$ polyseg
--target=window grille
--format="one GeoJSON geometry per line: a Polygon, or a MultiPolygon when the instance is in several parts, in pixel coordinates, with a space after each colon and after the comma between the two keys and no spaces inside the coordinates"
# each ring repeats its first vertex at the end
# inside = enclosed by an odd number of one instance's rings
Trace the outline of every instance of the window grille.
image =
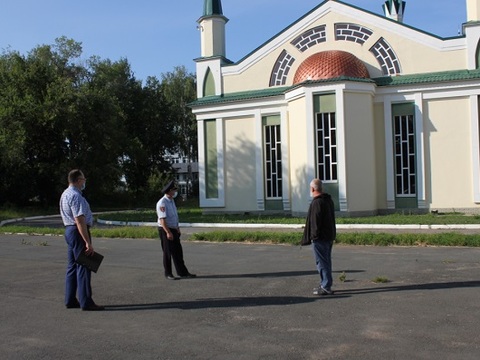
{"type": "Polygon", "coordinates": [[[278,198],[277,199],[282,197],[282,162],[280,125],[268,125],[264,127],[265,141],[265,147],[264,151],[265,155],[265,181],[266,199],[278,198]]]}
{"type": "Polygon", "coordinates": [[[397,196],[411,197],[416,196],[416,176],[415,153],[415,134],[414,117],[411,115],[404,115],[400,116],[394,116],[394,132],[395,154],[395,169],[396,191],[397,196]]]}
{"type": "Polygon", "coordinates": [[[317,174],[322,181],[334,181],[338,180],[337,167],[337,152],[336,129],[336,121],[335,112],[331,112],[327,113],[318,113],[316,116],[316,147],[317,169],[317,174]]]}

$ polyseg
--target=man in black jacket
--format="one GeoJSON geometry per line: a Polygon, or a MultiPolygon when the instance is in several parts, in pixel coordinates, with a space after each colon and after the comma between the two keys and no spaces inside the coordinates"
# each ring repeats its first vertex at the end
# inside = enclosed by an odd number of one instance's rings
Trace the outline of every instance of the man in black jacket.
{"type": "Polygon", "coordinates": [[[336,237],[335,212],[334,204],[330,195],[323,192],[323,188],[321,180],[317,179],[313,179],[310,184],[310,191],[313,198],[309,208],[305,228],[303,244],[312,242],[312,248],[314,253],[316,264],[321,280],[318,289],[313,290],[315,295],[333,295],[331,287],[333,282],[332,275],[332,265],[331,256],[333,244],[336,237]]]}

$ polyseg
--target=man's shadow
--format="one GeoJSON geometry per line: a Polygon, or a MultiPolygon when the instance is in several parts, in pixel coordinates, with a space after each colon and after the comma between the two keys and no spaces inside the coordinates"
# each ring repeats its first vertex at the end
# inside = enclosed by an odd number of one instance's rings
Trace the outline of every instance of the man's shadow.
{"type": "MultiPolygon", "coordinates": [[[[345,298],[357,295],[388,292],[419,291],[451,289],[480,287],[480,281],[459,281],[455,282],[442,282],[419,284],[403,285],[381,286],[364,288],[337,290],[333,295],[323,296],[317,296],[313,295],[309,297],[295,296],[263,296],[247,297],[213,298],[200,299],[189,301],[170,302],[160,303],[136,304],[112,305],[104,307],[108,311],[125,311],[154,310],[175,309],[190,310],[210,308],[234,308],[247,307],[270,306],[280,306],[301,304],[313,302],[320,300],[329,300],[345,298]]],[[[249,277],[254,278],[291,276],[312,275],[317,273],[313,271],[298,271],[294,272],[267,273],[253,274],[227,275],[219,275],[205,276],[201,278],[232,278],[249,277]]],[[[358,272],[358,270],[346,271],[344,272],[358,272]]]]}
{"type": "Polygon", "coordinates": [[[401,285],[384,286],[365,288],[339,290],[334,294],[345,295],[364,294],[386,292],[407,291],[420,291],[433,290],[452,289],[463,288],[480,287],[480,281],[458,281],[456,282],[447,282],[427,283],[423,284],[401,285]]]}
{"type": "Polygon", "coordinates": [[[314,302],[319,298],[311,297],[269,296],[261,297],[243,297],[221,298],[212,298],[200,299],[189,301],[168,302],[162,303],[138,304],[130,304],[105,306],[105,310],[109,311],[156,310],[174,309],[189,310],[215,308],[235,308],[246,307],[269,306],[276,305],[280,306],[305,303],[314,302]]]}
{"type": "MultiPolygon", "coordinates": [[[[233,278],[231,279],[240,278],[278,278],[291,277],[313,275],[318,275],[318,271],[312,270],[310,271],[296,271],[274,272],[261,273],[243,274],[227,274],[205,275],[200,276],[203,279],[212,279],[233,278]]],[[[345,270],[344,273],[355,273],[364,272],[364,270],[345,270]]],[[[334,273],[343,271],[333,271],[334,273]]]]}

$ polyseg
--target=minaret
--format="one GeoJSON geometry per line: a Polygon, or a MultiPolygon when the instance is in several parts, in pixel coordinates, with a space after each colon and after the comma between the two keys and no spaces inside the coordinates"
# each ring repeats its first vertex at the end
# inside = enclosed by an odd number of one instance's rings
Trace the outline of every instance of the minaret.
{"type": "Polygon", "coordinates": [[[223,14],[221,0],[204,0],[204,7],[203,16],[197,21],[199,25],[198,28],[201,33],[201,57],[210,57],[219,56],[224,57],[226,56],[225,33],[225,24],[229,21],[223,14]]]}
{"type": "Polygon", "coordinates": [[[466,0],[467,22],[463,24],[463,33],[466,37],[467,49],[467,67],[469,70],[474,69],[480,69],[480,0],[466,0]]]}
{"type": "Polygon", "coordinates": [[[388,0],[384,3],[383,7],[385,14],[385,16],[391,19],[399,22],[403,22],[403,17],[405,9],[406,3],[405,1],[397,0],[388,0]]]}
{"type": "Polygon", "coordinates": [[[466,6],[467,14],[467,22],[476,22],[480,21],[480,0],[467,0],[466,6]]]}

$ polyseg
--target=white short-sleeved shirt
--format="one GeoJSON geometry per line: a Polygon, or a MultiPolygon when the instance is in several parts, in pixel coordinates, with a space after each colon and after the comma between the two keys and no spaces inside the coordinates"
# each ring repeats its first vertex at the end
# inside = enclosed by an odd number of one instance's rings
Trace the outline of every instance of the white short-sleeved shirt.
{"type": "Polygon", "coordinates": [[[158,220],[158,226],[161,226],[160,219],[165,219],[166,225],[170,228],[179,228],[179,220],[176,206],[174,200],[169,198],[165,195],[157,202],[156,207],[157,214],[158,220]]]}
{"type": "Polygon", "coordinates": [[[60,212],[63,222],[65,226],[76,225],[75,218],[83,215],[85,218],[87,226],[93,226],[93,215],[91,211],[90,207],[87,201],[83,196],[80,190],[75,187],[71,185],[62,193],[60,200],[60,212]]]}

